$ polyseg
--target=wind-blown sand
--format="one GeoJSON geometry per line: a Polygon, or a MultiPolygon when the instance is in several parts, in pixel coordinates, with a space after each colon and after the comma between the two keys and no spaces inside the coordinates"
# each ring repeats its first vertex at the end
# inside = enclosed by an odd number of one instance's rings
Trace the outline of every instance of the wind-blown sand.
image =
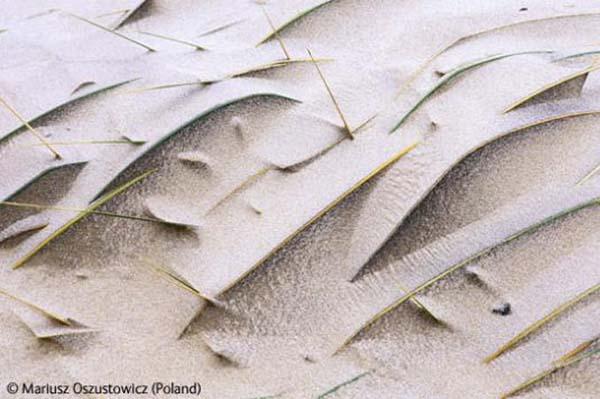
{"type": "MultiPolygon", "coordinates": [[[[58,161],[8,109],[0,105],[0,200],[80,209],[147,170],[157,170],[95,211],[155,218],[154,222],[89,214],[13,271],[12,267],[79,213],[71,210],[19,208],[7,205],[0,208],[0,290],[16,297],[0,296],[1,394],[7,381],[50,383],[201,382],[204,398],[316,398],[348,380],[327,398],[496,398],[551,366],[553,361],[600,334],[598,293],[590,295],[489,364],[482,361],[527,326],[600,281],[599,208],[589,205],[507,242],[520,231],[600,197],[600,174],[578,184],[599,163],[600,75],[594,71],[503,114],[507,107],[530,93],[592,65],[595,54],[559,60],[573,54],[600,50],[600,5],[595,1],[510,1],[286,0],[261,2],[277,27],[297,14],[327,2],[280,32],[287,51],[299,62],[242,75],[285,57],[276,37],[261,43],[272,31],[258,3],[253,1],[129,0],[95,2],[47,0],[0,3],[0,97],[21,114],[63,157],[58,161]],[[430,97],[393,133],[389,132],[425,94],[458,66],[498,54],[512,54],[459,75],[430,97]],[[382,310],[448,268],[469,259],[462,267],[414,296],[436,319],[409,300],[379,318],[382,310]],[[314,66],[308,60],[307,47],[313,52],[345,115],[356,136],[350,140],[314,66]],[[153,48],[153,52],[68,14],[86,18],[153,48]],[[148,32],[194,43],[206,51],[139,32],[148,32]],[[509,302],[510,314],[492,312],[509,302]],[[151,90],[144,89],[183,83],[187,85],[151,90]],[[71,325],[56,320],[64,315],[71,325]]],[[[525,398],[596,398],[600,393],[598,356],[592,356],[552,374],[519,396],[525,398]]]]}

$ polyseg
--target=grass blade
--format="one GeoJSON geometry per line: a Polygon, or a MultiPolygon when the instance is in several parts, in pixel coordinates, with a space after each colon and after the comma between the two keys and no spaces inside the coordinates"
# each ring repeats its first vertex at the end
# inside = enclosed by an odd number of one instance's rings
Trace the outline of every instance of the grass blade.
{"type": "Polygon", "coordinates": [[[256,263],[237,278],[226,286],[221,292],[227,291],[241,281],[253,271],[271,257],[299,234],[334,208],[345,199],[373,178],[381,173],[401,159],[405,155],[414,149],[420,143],[414,142],[396,153],[361,179],[322,209],[314,215],[305,223],[289,235],[272,249],[256,263]]]}
{"type": "Polygon", "coordinates": [[[447,276],[488,254],[498,247],[505,245],[521,237],[534,232],[546,225],[568,215],[590,207],[600,205],[600,198],[596,198],[548,217],[510,236],[496,244],[486,248],[448,268],[405,294],[391,304],[387,306],[376,314],[363,324],[347,338],[336,352],[338,352],[357,336],[361,332],[373,324],[387,314],[417,294],[430,287],[443,279],[447,276]]]}
{"type": "Polygon", "coordinates": [[[594,176],[599,172],[600,172],[600,164],[599,164],[581,179],[576,185],[576,186],[580,186],[582,185],[594,176]]]}
{"type": "Polygon", "coordinates": [[[594,50],[590,51],[582,52],[572,54],[557,59],[553,62],[557,62],[582,57],[590,55],[600,54],[600,50],[594,50]]]}
{"type": "MultiPolygon", "coordinates": [[[[85,140],[73,141],[51,142],[47,143],[54,146],[62,146],[83,145],[115,145],[120,144],[137,145],[141,145],[146,142],[140,141],[134,141],[126,139],[120,140],[85,140]]],[[[44,144],[33,144],[30,146],[39,146],[44,144]]]]}
{"type": "Polygon", "coordinates": [[[349,125],[339,105],[332,90],[326,80],[320,68],[313,55],[309,49],[306,49],[309,55],[311,60],[315,67],[334,105],[336,110],[342,121],[346,132],[349,138],[353,141],[354,137],[352,130],[349,125]]]}
{"type": "Polygon", "coordinates": [[[278,41],[281,48],[287,60],[291,59],[289,52],[288,52],[281,36],[275,27],[274,23],[273,22],[267,12],[263,5],[262,7],[261,5],[261,9],[271,28],[275,37],[278,41]]]}
{"type": "Polygon", "coordinates": [[[532,386],[557,371],[572,365],[584,359],[595,355],[599,353],[600,349],[591,350],[586,352],[586,349],[590,347],[597,339],[585,342],[582,344],[578,345],[575,349],[570,351],[554,362],[553,361],[552,366],[531,378],[522,383],[508,392],[502,395],[500,399],[505,399],[513,396],[532,386]]]}
{"type": "Polygon", "coordinates": [[[266,167],[268,168],[263,168],[247,178],[243,182],[228,193],[222,198],[213,206],[211,208],[207,213],[210,213],[219,207],[230,198],[243,190],[251,185],[259,179],[273,169],[266,167]]]}
{"type": "Polygon", "coordinates": [[[165,266],[160,265],[147,258],[143,258],[144,262],[148,264],[155,272],[168,281],[183,289],[208,302],[215,305],[221,305],[214,298],[210,298],[203,294],[197,289],[187,280],[170,268],[165,266]]]}
{"type": "Polygon", "coordinates": [[[138,31],[138,33],[150,36],[177,43],[185,45],[192,47],[196,50],[200,51],[204,51],[207,49],[195,43],[185,40],[175,38],[170,36],[142,31],[138,31]]]}
{"type": "Polygon", "coordinates": [[[41,313],[47,317],[67,326],[71,326],[72,324],[71,319],[67,318],[45,309],[29,301],[12,294],[0,288],[0,294],[10,298],[28,306],[29,307],[41,313]]]}
{"type": "Polygon", "coordinates": [[[41,143],[43,145],[48,148],[49,151],[53,154],[56,159],[62,159],[62,157],[50,144],[43,136],[34,129],[26,119],[21,116],[19,112],[18,112],[1,97],[0,98],[0,103],[2,103],[6,109],[10,111],[23,125],[27,127],[27,128],[41,143]]]}
{"type": "MultiPolygon", "coordinates": [[[[38,115],[27,121],[27,123],[31,124],[37,121],[42,118],[47,116],[53,112],[57,111],[64,107],[68,106],[75,103],[77,101],[82,100],[101,93],[121,86],[136,80],[137,79],[131,79],[129,80],[123,81],[104,87],[103,87],[67,101],[38,115]]],[[[22,125],[8,133],[3,136],[0,136],[0,143],[1,143],[19,132],[22,128],[27,127],[25,123],[22,122],[22,125]]]]}
{"type": "Polygon", "coordinates": [[[366,376],[370,374],[372,371],[368,371],[363,373],[362,373],[350,379],[335,386],[327,391],[323,393],[318,396],[318,399],[323,399],[332,394],[336,392],[340,389],[346,386],[356,382],[366,376]]]}
{"type": "Polygon", "coordinates": [[[446,86],[449,83],[465,73],[489,63],[515,56],[531,54],[550,53],[550,51],[528,51],[526,52],[520,52],[490,56],[458,67],[449,72],[445,75],[431,88],[406,112],[395,126],[391,129],[390,133],[394,132],[414,113],[426,102],[442,88],[446,86]]]}
{"type": "Polygon", "coordinates": [[[319,4],[301,12],[293,17],[289,20],[275,29],[260,41],[257,45],[258,46],[270,40],[277,35],[281,33],[284,29],[306,16],[316,11],[322,7],[336,0],[327,0],[319,4]]]}
{"type": "Polygon", "coordinates": [[[121,94],[134,94],[141,93],[149,91],[161,90],[180,87],[191,86],[200,86],[206,83],[198,80],[193,82],[188,82],[169,84],[154,86],[131,90],[121,94]]]}
{"type": "Polygon", "coordinates": [[[545,325],[559,316],[564,312],[591,295],[600,290],[600,283],[599,283],[583,292],[566,302],[562,304],[552,311],[523,330],[493,353],[484,359],[484,363],[489,363],[496,359],[509,350],[516,346],[524,339],[545,325]]]}
{"type": "MultiPolygon", "coordinates": [[[[214,105],[214,106],[202,112],[173,130],[163,135],[157,140],[150,145],[131,162],[128,166],[136,161],[168,140],[177,135],[190,125],[221,109],[245,100],[253,98],[262,97],[280,98],[289,100],[293,102],[298,102],[300,101],[289,96],[272,91],[264,91],[260,92],[255,92],[235,98],[229,99],[214,105]]],[[[98,199],[112,183],[122,175],[126,167],[117,174],[117,175],[108,185],[104,187],[94,199],[98,199]]]]}
{"type": "Polygon", "coordinates": [[[600,65],[593,65],[584,69],[568,75],[554,82],[545,85],[540,88],[535,90],[529,94],[519,99],[507,107],[502,113],[507,113],[515,109],[536,97],[563,84],[567,83],[581,77],[586,75],[598,69],[600,69],[600,65]]]}
{"type": "Polygon", "coordinates": [[[142,216],[128,215],[110,212],[98,211],[89,211],[85,209],[75,208],[71,207],[55,206],[27,203],[22,203],[7,201],[0,202],[0,206],[4,205],[13,207],[46,210],[54,210],[72,212],[88,212],[86,213],[110,217],[149,222],[170,225],[192,227],[199,227],[195,225],[185,225],[178,223],[174,223],[154,218],[144,217],[142,216]]]}
{"type": "Polygon", "coordinates": [[[147,177],[157,170],[150,170],[146,172],[120,186],[94,201],[88,208],[80,213],[63,225],[44,240],[33,249],[15,263],[12,267],[14,269],[21,267],[45,247],[55,239],[71,228],[74,225],[111,199],[147,177]]]}
{"type": "Polygon", "coordinates": [[[92,21],[88,19],[74,14],[69,12],[65,12],[70,16],[87,23],[98,28],[130,42],[135,44],[144,48],[150,52],[155,52],[156,50],[140,42],[122,34],[121,33],[111,29],[92,21]]]}

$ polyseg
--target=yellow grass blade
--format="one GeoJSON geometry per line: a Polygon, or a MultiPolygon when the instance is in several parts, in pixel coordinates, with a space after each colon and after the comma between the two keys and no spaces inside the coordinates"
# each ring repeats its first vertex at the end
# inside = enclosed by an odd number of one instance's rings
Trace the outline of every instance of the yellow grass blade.
{"type": "Polygon", "coordinates": [[[525,96],[517,100],[506,108],[502,113],[507,113],[515,109],[539,95],[560,85],[575,79],[592,72],[598,69],[600,69],[600,65],[591,65],[591,66],[576,72],[568,75],[554,82],[545,85],[537,89],[525,96]]]}
{"type": "Polygon", "coordinates": [[[49,151],[54,155],[56,159],[62,159],[62,157],[46,140],[43,136],[34,129],[26,119],[21,116],[19,112],[18,112],[1,97],[0,98],[0,103],[2,103],[6,109],[10,111],[37,139],[41,142],[41,144],[48,148],[49,151]]]}
{"type": "Polygon", "coordinates": [[[274,24],[263,5],[261,8],[272,30],[274,35],[278,41],[283,52],[287,60],[291,59],[289,52],[287,50],[282,38],[281,37],[274,24]]]}
{"type": "Polygon", "coordinates": [[[579,345],[575,348],[552,363],[552,366],[515,387],[508,392],[503,394],[499,399],[506,399],[515,395],[531,387],[553,373],[559,370],[572,365],[584,359],[595,355],[599,353],[599,349],[589,351],[585,351],[598,339],[596,338],[579,345]]]}
{"type": "Polygon", "coordinates": [[[311,51],[307,49],[308,54],[325,86],[328,93],[336,109],[336,110],[342,121],[346,132],[352,141],[354,137],[352,130],[349,125],[334,95],[332,90],[326,80],[311,51]]]}
{"type": "Polygon", "coordinates": [[[111,191],[94,202],[85,210],[81,212],[58,229],[15,263],[11,268],[16,269],[22,266],[55,239],[71,228],[74,225],[111,199],[129,188],[147,177],[157,170],[150,170],[125,183],[119,187],[111,191]]]}
{"type": "Polygon", "coordinates": [[[84,209],[70,207],[42,205],[38,204],[22,203],[7,201],[3,202],[0,202],[0,206],[2,205],[14,207],[45,210],[53,210],[73,212],[88,212],[89,214],[93,214],[110,217],[156,223],[169,225],[193,227],[199,227],[195,225],[175,223],[170,222],[154,218],[144,217],[143,216],[127,215],[117,213],[100,211],[88,211],[84,209]]]}
{"type": "Polygon", "coordinates": [[[484,359],[484,363],[489,363],[497,358],[510,349],[514,348],[521,341],[545,325],[559,316],[564,312],[594,293],[600,291],[600,283],[586,290],[568,301],[562,304],[552,311],[523,330],[493,353],[484,359]]]}
{"type": "Polygon", "coordinates": [[[587,181],[593,177],[599,172],[600,172],[600,163],[580,180],[577,182],[576,186],[580,186],[587,182],[587,181]]]}
{"type": "Polygon", "coordinates": [[[33,309],[58,322],[65,325],[70,326],[72,325],[71,321],[67,318],[47,310],[29,301],[16,296],[4,290],[0,289],[0,294],[10,298],[26,305],[33,309]]]}
{"type": "Polygon", "coordinates": [[[486,248],[454,265],[446,269],[432,278],[421,284],[398,299],[380,311],[363,324],[349,336],[337,350],[338,352],[357,336],[359,333],[373,324],[387,314],[417,294],[430,287],[456,271],[464,267],[474,261],[488,254],[495,249],[519,238],[525,235],[529,234],[550,223],[565,216],[589,207],[600,205],[600,197],[558,213],[547,218],[508,237],[499,243],[486,248]]]}
{"type": "Polygon", "coordinates": [[[138,31],[138,33],[150,36],[177,43],[189,46],[199,51],[204,51],[207,49],[195,43],[185,40],[175,38],[170,36],[159,34],[143,31],[138,31]]]}
{"type": "Polygon", "coordinates": [[[395,163],[412,150],[420,143],[414,142],[398,152],[377,167],[330,203],[324,208],[317,212],[314,216],[295,231],[284,239],[248,270],[223,289],[223,293],[228,290],[242,280],[263,263],[274,255],[277,251],[283,247],[308,227],[330,211],[350,195],[360,188],[369,181],[395,163]]]}
{"type": "Polygon", "coordinates": [[[143,258],[143,261],[150,266],[152,270],[168,281],[183,289],[208,302],[212,304],[219,305],[219,304],[216,300],[205,295],[191,284],[191,283],[169,268],[158,264],[148,258],[143,258]]]}

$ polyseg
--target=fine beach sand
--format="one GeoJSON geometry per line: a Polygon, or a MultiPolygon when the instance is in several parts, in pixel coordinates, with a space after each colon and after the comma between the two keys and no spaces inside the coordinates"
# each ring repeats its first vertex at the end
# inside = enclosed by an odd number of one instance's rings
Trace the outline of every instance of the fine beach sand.
{"type": "MultiPolygon", "coordinates": [[[[0,4],[0,199],[0,254],[0,398],[6,397],[6,382],[113,384],[166,382],[203,384],[201,398],[498,398],[555,365],[557,370],[519,393],[520,398],[596,398],[600,395],[599,364],[600,305],[596,287],[600,282],[600,173],[592,175],[600,160],[600,63],[600,5],[597,1],[375,0],[145,0],[4,0],[0,4]],[[483,362],[518,333],[574,298],[580,298],[491,362],[483,362]],[[312,52],[352,132],[352,140],[306,49],[312,52]]],[[[101,399],[112,395],[71,396],[101,399]]]]}

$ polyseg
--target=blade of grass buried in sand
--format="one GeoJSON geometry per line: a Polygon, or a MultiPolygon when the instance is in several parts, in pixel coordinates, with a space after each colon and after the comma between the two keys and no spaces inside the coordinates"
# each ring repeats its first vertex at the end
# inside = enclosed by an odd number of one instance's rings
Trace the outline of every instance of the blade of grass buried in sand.
{"type": "Polygon", "coordinates": [[[92,212],[113,198],[150,175],[157,171],[154,169],[148,171],[129,181],[96,200],[84,211],[80,213],[63,225],[24,256],[15,263],[12,267],[13,269],[17,269],[22,266],[55,239],[60,236],[92,212]]]}
{"type": "Polygon", "coordinates": [[[49,318],[59,322],[60,323],[68,326],[72,325],[71,321],[67,318],[45,309],[29,301],[16,296],[0,288],[0,295],[3,295],[23,304],[24,304],[33,309],[41,313],[49,318]]]}
{"type": "Polygon", "coordinates": [[[115,30],[119,28],[125,24],[132,16],[142,9],[143,6],[147,4],[150,0],[142,0],[134,7],[128,10],[122,18],[118,21],[113,29],[115,30]]]}
{"type": "Polygon", "coordinates": [[[169,89],[173,88],[189,86],[201,86],[207,83],[200,81],[195,81],[193,82],[188,82],[168,84],[163,85],[153,86],[137,89],[127,91],[122,93],[123,95],[132,94],[136,94],[151,91],[169,89]]]}
{"type": "Polygon", "coordinates": [[[217,202],[207,213],[210,213],[219,207],[224,203],[230,198],[243,190],[251,185],[271,170],[271,168],[263,168],[258,171],[244,180],[241,184],[236,187],[217,202]]]}
{"type": "Polygon", "coordinates": [[[108,12],[101,14],[95,16],[95,18],[101,18],[118,14],[125,14],[131,11],[130,9],[122,9],[120,10],[116,10],[108,12]]]}
{"type": "Polygon", "coordinates": [[[189,41],[180,39],[165,35],[159,34],[143,31],[138,31],[138,33],[150,36],[177,43],[185,45],[192,47],[196,50],[200,51],[204,51],[207,49],[197,44],[189,41]]]}
{"type": "Polygon", "coordinates": [[[559,19],[565,19],[584,16],[591,16],[598,15],[598,13],[579,13],[581,14],[562,15],[522,21],[512,23],[499,26],[469,34],[453,41],[449,44],[444,46],[432,55],[414,71],[410,75],[402,84],[401,90],[399,92],[396,97],[400,97],[404,92],[415,79],[421,73],[438,57],[456,46],[467,41],[483,35],[509,28],[545,21],[559,19]]]}
{"type": "Polygon", "coordinates": [[[340,106],[335,97],[332,90],[322,72],[311,51],[307,49],[308,54],[318,73],[334,105],[337,112],[343,123],[346,132],[349,138],[353,141],[354,137],[352,130],[349,125],[342,111],[340,106]]]}
{"type": "Polygon", "coordinates": [[[90,212],[85,209],[76,208],[72,207],[54,206],[27,203],[23,203],[7,201],[0,202],[0,207],[1,205],[12,207],[45,210],[53,210],[71,212],[87,212],[90,214],[94,214],[103,216],[133,220],[156,223],[167,225],[171,225],[185,227],[198,227],[197,225],[177,223],[175,223],[158,219],[140,216],[120,214],[111,212],[97,211],[92,211],[90,212]]]}
{"type": "MultiPolygon", "coordinates": [[[[141,145],[145,143],[145,141],[137,141],[125,139],[120,140],[87,140],[71,141],[51,142],[48,143],[54,146],[62,146],[85,145],[119,145],[123,144],[132,145],[141,145]]],[[[29,146],[40,146],[44,144],[33,144],[29,146]]]]}
{"type": "Polygon", "coordinates": [[[517,108],[527,102],[540,95],[561,85],[586,75],[598,69],[600,69],[600,65],[592,65],[584,69],[568,75],[554,82],[545,85],[525,96],[517,100],[507,107],[502,113],[507,113],[517,108]]]}
{"type": "Polygon", "coordinates": [[[580,52],[568,55],[554,60],[554,62],[556,62],[573,59],[582,57],[586,56],[599,54],[600,56],[600,50],[592,50],[590,51],[580,52]]]}
{"type": "Polygon", "coordinates": [[[48,142],[43,136],[34,129],[26,119],[22,117],[20,113],[17,111],[10,105],[0,96],[0,103],[20,121],[41,143],[43,145],[48,148],[49,151],[53,154],[56,159],[62,159],[62,157],[48,142]]]}
{"type": "Polygon", "coordinates": [[[99,192],[94,199],[94,200],[98,198],[124,173],[125,169],[137,161],[146,154],[155,149],[170,139],[176,136],[189,126],[201,120],[211,114],[229,106],[245,100],[256,98],[276,98],[285,99],[295,103],[300,103],[301,101],[290,96],[276,91],[261,91],[248,93],[239,97],[228,99],[213,105],[213,106],[201,112],[191,119],[183,123],[176,128],[161,136],[155,141],[149,145],[133,160],[120,170],[116,177],[103,188],[99,192]]]}
{"type": "MultiPolygon", "coordinates": [[[[42,118],[48,115],[76,102],[104,92],[121,86],[136,80],[138,79],[128,79],[130,80],[123,81],[104,87],[98,89],[74,98],[46,111],[28,120],[27,123],[32,124],[42,118]]],[[[2,136],[0,133],[0,143],[1,143],[19,132],[22,128],[27,127],[25,123],[22,122],[22,125],[2,136]]]]}
{"type": "MultiPolygon", "coordinates": [[[[314,62],[310,59],[305,59],[300,58],[296,59],[285,60],[287,59],[278,60],[239,71],[218,79],[204,81],[205,84],[214,83],[227,79],[230,79],[244,76],[249,74],[266,71],[271,69],[284,67],[288,65],[294,64],[305,63],[310,63],[314,62]]],[[[315,60],[317,62],[327,62],[332,60],[330,59],[320,58],[315,60]]]]}
{"type": "Polygon", "coordinates": [[[600,283],[586,290],[568,301],[562,304],[552,311],[523,330],[493,353],[484,359],[484,363],[489,363],[501,356],[502,354],[518,345],[521,341],[568,310],[586,298],[600,290],[600,283]]]}
{"type": "Polygon", "coordinates": [[[291,59],[290,55],[279,33],[276,29],[274,24],[267,12],[264,6],[261,6],[261,9],[271,28],[275,37],[279,43],[280,46],[287,60],[291,59]]]}
{"type": "Polygon", "coordinates": [[[202,37],[210,35],[224,30],[228,28],[238,24],[246,20],[247,19],[244,18],[236,20],[225,24],[208,30],[196,36],[197,37],[202,37]]]}
{"type": "MultiPolygon", "coordinates": [[[[415,297],[412,297],[410,300],[415,306],[425,313],[434,320],[439,323],[443,323],[444,322],[437,317],[424,305],[415,297]]],[[[400,289],[405,292],[409,291],[402,286],[399,286],[400,289]]]]}
{"type": "Polygon", "coordinates": [[[488,254],[498,247],[505,245],[521,237],[534,232],[542,227],[555,221],[563,217],[577,212],[584,209],[600,205],[600,198],[596,198],[565,210],[544,219],[508,237],[500,242],[482,250],[450,267],[403,295],[398,299],[377,313],[363,324],[348,337],[336,351],[336,354],[350,342],[361,332],[373,324],[387,314],[417,294],[430,287],[456,271],[488,254]]]}
{"type": "Polygon", "coordinates": [[[406,112],[391,130],[390,134],[396,131],[405,121],[442,88],[463,74],[474,69],[490,63],[514,56],[536,54],[551,53],[551,51],[526,51],[492,56],[477,60],[458,67],[452,70],[439,79],[437,83],[431,88],[406,112]]]}
{"type": "Polygon", "coordinates": [[[593,341],[588,341],[579,345],[576,348],[552,363],[552,366],[522,383],[508,392],[503,394],[499,399],[505,399],[513,396],[531,387],[535,384],[543,380],[543,379],[561,369],[568,367],[577,363],[580,361],[598,354],[600,350],[598,349],[586,351],[593,343],[593,341]]]}
{"type": "Polygon", "coordinates": [[[335,393],[342,388],[349,385],[354,383],[366,376],[370,374],[373,371],[369,371],[362,373],[348,380],[337,385],[325,392],[321,394],[316,398],[318,399],[323,399],[335,393]]]}
{"type": "Polygon", "coordinates": [[[600,164],[599,164],[587,174],[578,182],[577,182],[576,186],[580,186],[587,182],[587,181],[593,177],[599,172],[600,172],[600,164]]]}
{"type": "Polygon", "coordinates": [[[317,5],[303,11],[293,17],[289,20],[278,27],[271,32],[258,43],[257,47],[262,44],[270,40],[277,35],[281,33],[284,29],[308,15],[316,11],[322,7],[336,0],[327,0],[317,5]]]}
{"type": "Polygon", "coordinates": [[[256,263],[237,278],[228,284],[220,293],[224,293],[241,281],[266,261],[303,231],[326,214],[333,209],[345,199],[373,178],[381,173],[399,160],[405,155],[414,149],[420,142],[414,142],[396,153],[361,179],[322,209],[310,218],[310,219],[280,242],[256,263]]]}
{"type": "Polygon", "coordinates": [[[171,283],[179,287],[212,304],[216,305],[220,305],[218,301],[203,294],[188,281],[173,270],[167,267],[160,265],[153,261],[148,258],[143,258],[143,262],[152,268],[152,270],[165,279],[171,283]]]}
{"type": "Polygon", "coordinates": [[[66,14],[72,17],[87,23],[98,28],[114,35],[144,48],[150,52],[155,52],[156,50],[140,42],[122,34],[121,33],[111,29],[85,18],[69,12],[66,12],[66,14]]]}

